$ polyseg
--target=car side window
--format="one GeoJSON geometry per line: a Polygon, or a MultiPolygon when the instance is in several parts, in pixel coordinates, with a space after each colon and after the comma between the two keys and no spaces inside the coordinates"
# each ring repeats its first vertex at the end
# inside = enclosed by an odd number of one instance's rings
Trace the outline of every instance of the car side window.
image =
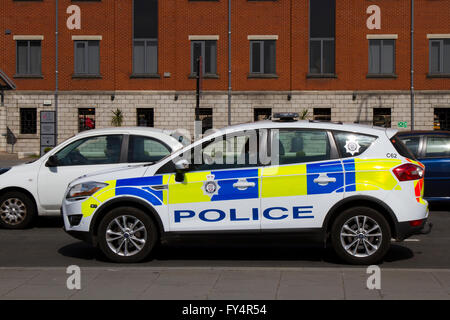
{"type": "Polygon", "coordinates": [[[425,157],[431,158],[436,157],[449,157],[450,155],[450,137],[440,136],[428,136],[427,139],[425,151],[425,157]]]}
{"type": "Polygon", "coordinates": [[[121,150],[123,135],[109,135],[107,136],[97,136],[81,139],[71,143],[55,154],[59,166],[87,165],[108,164],[120,163],[121,150]]]}
{"type": "Polygon", "coordinates": [[[348,132],[339,132],[333,132],[337,146],[337,147],[342,158],[357,156],[365,152],[371,145],[376,139],[376,137],[368,135],[354,133],[348,132]]]}
{"type": "Polygon", "coordinates": [[[419,155],[420,137],[421,136],[401,136],[400,138],[401,140],[405,145],[413,154],[417,159],[419,155]]]}
{"type": "Polygon", "coordinates": [[[258,155],[257,151],[258,147],[258,140],[256,131],[247,132],[221,136],[204,145],[201,151],[201,159],[195,159],[195,155],[193,158],[193,169],[197,171],[206,170],[229,169],[236,168],[253,167],[258,165],[258,155]]]}
{"type": "Polygon", "coordinates": [[[279,164],[301,163],[326,160],[330,159],[330,145],[327,132],[323,130],[311,130],[289,129],[273,129],[272,155],[272,159],[278,155],[279,164]],[[276,142],[278,139],[278,147],[276,142]]]}
{"type": "Polygon", "coordinates": [[[170,148],[161,142],[157,140],[150,137],[142,136],[131,135],[129,138],[128,159],[128,163],[147,162],[156,162],[171,153],[170,148]]]}

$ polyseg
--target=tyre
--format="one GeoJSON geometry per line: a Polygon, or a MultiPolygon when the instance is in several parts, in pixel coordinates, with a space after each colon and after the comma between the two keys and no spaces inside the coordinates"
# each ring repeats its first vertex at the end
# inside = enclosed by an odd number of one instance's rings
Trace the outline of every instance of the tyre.
{"type": "Polygon", "coordinates": [[[13,192],[7,192],[0,197],[0,227],[11,229],[23,229],[32,226],[33,223],[36,216],[36,209],[34,201],[30,197],[25,194],[21,192],[11,191],[13,192]]]}
{"type": "Polygon", "coordinates": [[[98,239],[100,248],[107,258],[114,262],[125,263],[131,263],[140,262],[148,256],[154,247],[158,239],[158,231],[154,222],[146,213],[139,209],[132,207],[120,207],[112,210],[106,214],[100,223],[98,231],[98,239]]]}
{"type": "Polygon", "coordinates": [[[367,207],[354,207],[344,211],[337,217],[332,226],[331,235],[331,240],[333,248],[337,255],[345,262],[350,264],[367,265],[375,264],[381,261],[387,252],[390,246],[391,236],[391,231],[388,223],[382,214],[375,210],[367,207]]]}

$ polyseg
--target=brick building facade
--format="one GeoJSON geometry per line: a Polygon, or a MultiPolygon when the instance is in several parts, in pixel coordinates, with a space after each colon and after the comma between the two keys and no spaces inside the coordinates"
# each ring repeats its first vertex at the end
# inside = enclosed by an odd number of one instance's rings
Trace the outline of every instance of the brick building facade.
{"type": "MultiPolygon", "coordinates": [[[[308,110],[309,119],[370,123],[398,128],[398,123],[407,122],[407,129],[411,129],[411,1],[363,0],[232,0],[230,9],[227,0],[58,0],[58,11],[55,0],[0,0],[0,69],[16,83],[16,90],[4,91],[4,106],[0,107],[0,127],[3,134],[9,129],[17,138],[13,151],[39,151],[39,111],[55,109],[56,67],[56,11],[58,16],[58,142],[86,128],[111,126],[112,111],[118,108],[124,112],[124,125],[146,125],[164,128],[185,128],[193,131],[196,81],[193,66],[195,57],[202,55],[204,77],[202,81],[201,114],[206,126],[221,127],[228,124],[228,9],[231,15],[231,123],[248,122],[274,112],[308,110]]],[[[415,129],[450,129],[450,0],[414,0],[414,49],[415,129]]],[[[12,151],[4,134],[0,138],[0,150],[12,151]]]]}

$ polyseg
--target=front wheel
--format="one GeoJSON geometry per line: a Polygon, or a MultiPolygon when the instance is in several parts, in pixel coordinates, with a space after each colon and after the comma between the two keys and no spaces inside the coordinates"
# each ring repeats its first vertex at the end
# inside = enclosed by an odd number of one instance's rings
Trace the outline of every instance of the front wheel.
{"type": "Polygon", "coordinates": [[[156,244],[158,237],[156,225],[150,217],[143,211],[133,207],[119,207],[108,212],[102,220],[99,226],[98,234],[99,246],[103,253],[111,260],[115,262],[126,263],[131,263],[140,262],[148,256],[156,244]]]}
{"type": "Polygon", "coordinates": [[[382,214],[375,210],[367,207],[356,207],[345,210],[341,213],[333,223],[331,234],[331,240],[333,248],[339,257],[344,261],[351,264],[366,265],[375,264],[381,261],[387,252],[390,246],[391,236],[390,228],[388,223],[382,214]]]}
{"type": "Polygon", "coordinates": [[[0,226],[7,229],[23,229],[31,226],[36,216],[36,208],[34,203],[32,199],[23,193],[21,192],[11,191],[13,192],[7,192],[2,196],[0,198],[0,226]]]}

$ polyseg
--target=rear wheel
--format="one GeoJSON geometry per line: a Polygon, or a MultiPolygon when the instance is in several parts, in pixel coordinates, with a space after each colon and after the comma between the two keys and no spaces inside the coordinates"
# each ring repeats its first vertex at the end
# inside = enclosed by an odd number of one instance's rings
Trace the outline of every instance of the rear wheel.
{"type": "Polygon", "coordinates": [[[31,226],[34,221],[36,214],[36,208],[34,203],[32,199],[28,196],[21,192],[12,191],[6,193],[0,197],[0,226],[4,228],[11,229],[23,229],[31,226]]]}
{"type": "Polygon", "coordinates": [[[107,213],[100,223],[98,233],[99,247],[107,257],[114,262],[129,263],[140,262],[148,256],[156,244],[158,237],[158,232],[155,224],[151,218],[144,212],[134,207],[119,207],[107,213]]]}
{"type": "Polygon", "coordinates": [[[380,262],[387,252],[390,246],[391,235],[390,228],[388,223],[382,214],[375,210],[367,207],[355,207],[346,210],[340,214],[334,222],[332,227],[331,236],[332,246],[339,257],[344,261],[351,264],[360,264],[365,265],[374,264],[380,262]]]}

